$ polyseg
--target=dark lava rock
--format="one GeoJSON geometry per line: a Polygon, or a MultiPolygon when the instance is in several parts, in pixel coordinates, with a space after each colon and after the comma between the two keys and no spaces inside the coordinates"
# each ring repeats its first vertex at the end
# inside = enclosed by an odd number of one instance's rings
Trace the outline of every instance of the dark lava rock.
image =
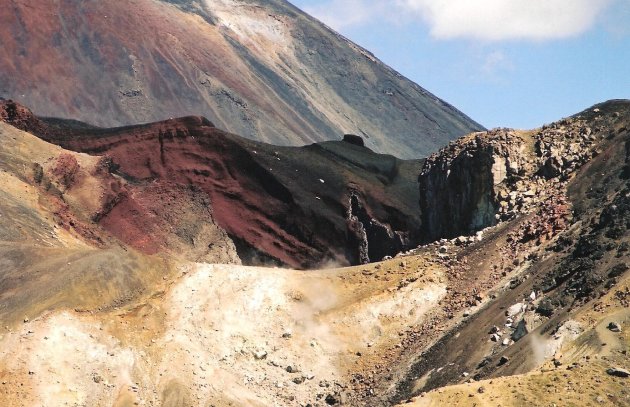
{"type": "Polygon", "coordinates": [[[629,268],[629,266],[625,263],[621,263],[616,265],[609,271],[608,277],[613,278],[618,277],[624,274],[629,268]]]}
{"type": "Polygon", "coordinates": [[[478,364],[477,368],[479,369],[484,367],[488,365],[491,361],[491,359],[487,357],[486,357],[478,364]]]}
{"type": "Polygon", "coordinates": [[[366,146],[365,145],[363,138],[359,136],[351,134],[345,134],[343,138],[344,142],[348,143],[362,147],[366,146]]]}
{"type": "Polygon", "coordinates": [[[518,324],[516,328],[511,337],[514,342],[516,342],[526,335],[527,335],[528,331],[526,324],[526,322],[523,318],[518,324]]]}
{"type": "Polygon", "coordinates": [[[607,327],[610,331],[618,333],[622,331],[621,325],[619,323],[615,322],[610,322],[607,327]]]}
{"type": "Polygon", "coordinates": [[[418,179],[420,192],[420,204],[427,241],[443,238],[452,238],[479,230],[496,223],[495,215],[498,209],[498,205],[493,198],[494,179],[492,170],[494,153],[493,146],[480,139],[469,145],[460,146],[456,144],[451,144],[439,154],[434,155],[428,158],[418,179]]]}
{"type": "Polygon", "coordinates": [[[615,368],[611,368],[607,369],[607,373],[612,376],[620,377],[625,378],[630,377],[630,371],[621,368],[613,367],[615,368]]]}
{"type": "Polygon", "coordinates": [[[340,402],[339,398],[332,394],[328,394],[325,398],[325,401],[327,405],[336,405],[340,404],[340,402]]]}

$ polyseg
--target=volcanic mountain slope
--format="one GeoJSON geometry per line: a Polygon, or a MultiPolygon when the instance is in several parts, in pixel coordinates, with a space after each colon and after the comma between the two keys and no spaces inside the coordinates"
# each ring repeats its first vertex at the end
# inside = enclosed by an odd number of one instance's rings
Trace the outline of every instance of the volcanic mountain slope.
{"type": "MultiPolygon", "coordinates": [[[[537,405],[543,402],[560,405],[630,405],[628,382],[630,338],[628,251],[630,101],[612,101],[532,132],[499,129],[466,137],[426,160],[420,176],[420,201],[426,203],[439,196],[443,207],[461,222],[447,228],[436,211],[422,212],[422,218],[447,234],[474,233],[425,245],[385,262],[340,269],[305,271],[196,263],[195,242],[181,240],[186,252],[168,251],[169,241],[153,254],[126,245],[106,223],[98,223],[94,217],[108,207],[105,192],[115,180],[134,198],[154,182],[174,187],[180,184],[158,177],[161,167],[146,166],[156,173],[151,183],[124,174],[106,159],[64,150],[0,122],[0,171],[2,259],[0,283],[0,404],[9,406],[54,405],[132,406],[336,405],[379,406],[410,400],[418,405],[537,405]],[[463,178],[482,189],[457,195],[449,186],[458,186],[463,178]],[[61,169],[72,168],[70,156],[79,168],[73,177],[61,169]]],[[[111,130],[91,129],[80,123],[44,122],[23,113],[12,113],[16,125],[54,134],[54,126],[64,126],[69,141],[86,131],[101,131],[103,140],[111,130]]],[[[168,227],[146,234],[160,242],[180,237],[168,227]]],[[[224,250],[205,254],[205,262],[228,262],[229,245],[224,250]]],[[[214,232],[215,245],[225,238],[211,221],[212,212],[200,212],[214,232]]],[[[203,190],[193,189],[194,197],[203,196],[203,190]]],[[[134,214],[140,218],[151,217],[149,212],[134,214]]],[[[186,121],[203,124],[202,119],[191,118],[186,121]]],[[[172,229],[184,222],[174,219],[172,229]]]]}
{"type": "Polygon", "coordinates": [[[207,117],[220,128],[248,138],[280,145],[303,145],[309,142],[336,139],[339,134],[354,133],[364,137],[369,148],[404,158],[419,158],[427,155],[453,139],[481,127],[462,113],[387,67],[368,52],[340,36],[283,0],[214,0],[55,1],[3,0],[0,11],[0,96],[17,100],[33,109],[38,115],[73,118],[107,127],[148,122],[194,114],[207,117]]]}
{"type": "MultiPolygon", "coordinates": [[[[118,174],[145,193],[144,197],[136,197],[121,189],[109,195],[104,209],[92,218],[123,241],[146,252],[158,247],[149,240],[160,224],[150,225],[151,220],[127,216],[138,206],[151,213],[159,213],[152,200],[167,200],[170,214],[177,210],[184,217],[188,208],[172,206],[161,185],[177,186],[184,193],[197,198],[185,200],[203,206],[212,206],[212,217],[236,243],[241,258],[248,264],[272,263],[301,268],[314,267],[332,263],[344,265],[375,261],[415,246],[419,238],[420,215],[417,209],[418,193],[415,178],[422,164],[421,160],[402,161],[391,156],[377,154],[361,145],[362,139],[348,135],[346,141],[326,142],[303,147],[277,147],[249,140],[218,130],[206,118],[190,117],[146,125],[112,129],[99,129],[77,122],[37,118],[24,108],[11,102],[4,102],[0,110],[8,122],[68,149],[102,156],[108,171],[118,174]]],[[[188,238],[193,247],[205,247],[188,232],[175,231],[183,239],[188,238]]],[[[194,219],[189,219],[186,225],[194,229],[194,219]]]]}
{"type": "Polygon", "coordinates": [[[109,197],[122,191],[129,196],[128,201],[139,203],[146,198],[152,200],[156,212],[165,213],[173,203],[186,214],[180,214],[176,209],[163,216],[143,210],[138,204],[126,213],[121,213],[121,223],[127,218],[143,219],[152,226],[146,230],[144,252],[157,252],[177,258],[214,262],[239,263],[238,258],[224,231],[212,223],[206,208],[195,206],[187,200],[188,196],[179,187],[166,184],[144,188],[131,185],[107,172],[100,158],[65,151],[0,121],[0,284],[0,318],[8,324],[51,308],[104,309],[123,304],[144,292],[144,286],[172,273],[164,260],[144,255],[126,246],[114,237],[117,231],[115,223],[106,223],[104,229],[93,221],[108,204],[109,197]],[[181,232],[187,232],[197,240],[213,246],[201,249],[188,243],[181,232]],[[187,228],[186,220],[194,221],[196,229],[187,228]],[[162,194],[150,196],[158,190],[162,194]]]}
{"type": "Polygon", "coordinates": [[[573,324],[579,330],[570,334],[574,340],[561,340],[567,332],[542,336],[538,356],[539,368],[525,374],[499,377],[440,388],[422,395],[402,405],[409,406],[439,406],[443,405],[466,406],[552,406],[630,406],[630,393],[628,389],[628,377],[616,376],[609,369],[618,369],[616,374],[620,374],[623,367],[628,371],[628,353],[630,346],[630,338],[627,328],[630,323],[630,281],[625,275],[615,288],[598,299],[592,307],[584,307],[571,314],[573,324]],[[611,332],[610,325],[621,324],[622,332],[611,332]],[[545,353],[558,346],[555,357],[545,353]],[[543,357],[548,358],[542,363],[543,357]]]}
{"type": "MultiPolygon", "coordinates": [[[[379,354],[397,343],[399,331],[411,320],[419,321],[444,293],[441,268],[420,258],[410,260],[407,268],[401,270],[396,259],[375,267],[307,272],[190,262],[198,252],[195,244],[176,244],[183,220],[157,215],[187,205],[188,195],[182,192],[177,203],[154,194],[152,210],[146,210],[147,190],[175,188],[169,182],[157,180],[149,187],[105,171],[103,159],[61,149],[0,121],[0,404],[4,406],[62,405],[121,406],[143,405],[166,406],[212,405],[219,406],[249,405],[253,406],[336,403],[349,397],[348,383],[353,372],[369,368],[380,361],[379,354]],[[136,250],[115,237],[119,231],[109,223],[97,223],[93,218],[109,206],[108,194],[115,189],[125,190],[130,204],[121,206],[117,218],[125,220],[125,209],[136,218],[155,222],[162,227],[147,231],[145,241],[162,244],[155,254],[147,254],[147,245],[136,250]]],[[[231,262],[229,246],[204,255],[205,262],[231,262]]],[[[214,247],[221,244],[220,229],[214,232],[214,247]]],[[[185,207],[191,217],[197,207],[185,207]]],[[[206,219],[206,231],[214,226],[206,219]]],[[[209,234],[197,234],[197,242],[209,234]]]]}
{"type": "MultiPolygon", "coordinates": [[[[421,201],[427,203],[438,197],[444,204],[442,209],[460,221],[455,225],[443,223],[437,210],[424,213],[423,218],[446,235],[468,232],[504,221],[484,232],[481,243],[458,250],[443,260],[449,264],[449,274],[477,280],[494,279],[493,288],[488,290],[454,284],[448,290],[454,301],[449,304],[450,317],[459,322],[426,349],[425,337],[411,347],[419,346],[403,382],[397,386],[398,398],[402,399],[448,384],[490,379],[482,382],[432,392],[418,399],[417,405],[439,405],[446,402],[463,405],[539,405],[543,400],[560,405],[588,405],[593,404],[630,405],[627,380],[610,375],[609,369],[630,367],[627,355],[630,344],[626,331],[630,317],[628,295],[628,209],[630,194],[628,171],[630,136],[630,102],[611,101],[533,132],[523,132],[501,129],[464,138],[428,159],[420,177],[421,201]],[[476,187],[471,189],[459,189],[463,179],[476,187]],[[532,372],[512,379],[492,378],[532,372]]],[[[467,239],[457,238],[451,242],[466,245],[467,239]]]]}

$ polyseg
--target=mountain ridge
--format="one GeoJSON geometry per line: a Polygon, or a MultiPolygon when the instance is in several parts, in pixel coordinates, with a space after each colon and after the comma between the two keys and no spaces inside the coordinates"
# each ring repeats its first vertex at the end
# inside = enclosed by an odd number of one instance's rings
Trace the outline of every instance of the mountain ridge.
{"type": "MultiPolygon", "coordinates": [[[[311,268],[329,264],[349,265],[379,260],[416,245],[420,218],[416,210],[418,195],[414,177],[423,160],[400,160],[342,140],[316,143],[302,147],[281,147],[253,141],[219,130],[207,118],[191,116],[153,123],[108,129],[95,127],[76,121],[39,118],[26,108],[11,101],[0,102],[0,117],[12,125],[68,150],[101,156],[112,176],[121,177],[129,183],[151,189],[153,183],[164,184],[168,192],[175,186],[189,188],[212,208],[209,218],[215,220],[236,244],[240,257],[248,264],[270,264],[287,265],[297,268],[311,268]]],[[[143,236],[151,232],[141,222],[136,233],[129,236],[125,229],[135,229],[135,221],[127,212],[132,209],[127,195],[114,194],[99,216],[99,223],[112,221],[118,237],[138,250],[146,243],[143,236]]],[[[147,244],[152,252],[160,249],[147,244]]]]}
{"type": "Polygon", "coordinates": [[[120,407],[145,402],[164,407],[188,405],[346,405],[379,406],[396,404],[513,405],[577,403],[586,400],[614,405],[628,405],[630,325],[630,233],[630,101],[610,101],[534,130],[495,129],[462,137],[424,161],[408,163],[371,152],[355,137],[298,148],[270,147],[221,132],[198,115],[123,129],[100,129],[67,120],[39,119],[23,107],[6,100],[0,112],[0,250],[2,260],[0,272],[0,400],[8,405],[79,404],[120,407]],[[268,223],[281,205],[294,206],[320,226],[305,243],[337,234],[332,215],[342,219],[341,230],[354,238],[355,259],[383,254],[370,252],[373,242],[384,244],[390,236],[379,217],[389,213],[389,227],[413,217],[417,229],[428,219],[437,236],[424,236],[430,243],[397,254],[393,259],[350,267],[307,270],[239,265],[238,247],[214,219],[224,208],[264,233],[287,225],[268,223]],[[264,191],[266,207],[252,223],[233,202],[227,206],[211,196],[208,179],[230,186],[225,192],[247,205],[253,204],[242,190],[264,191]],[[67,150],[17,128],[22,127],[68,146],[79,145],[90,154],[67,150]],[[457,214],[458,223],[448,225],[436,210],[457,214]],[[388,195],[414,209],[388,208],[388,195]],[[205,157],[233,144],[221,161],[205,157]],[[457,186],[469,178],[478,189],[472,193],[457,186]],[[295,171],[311,173],[291,186],[295,171]],[[322,213],[299,200],[330,208],[322,213]],[[440,203],[421,210],[417,201],[440,203]],[[241,167],[228,165],[237,153],[241,167]],[[240,178],[251,169],[258,177],[240,178]],[[391,182],[401,175],[412,182],[391,182]],[[321,178],[318,162],[329,172],[321,178]]]}
{"type": "Polygon", "coordinates": [[[0,52],[0,96],[16,100],[33,109],[39,116],[66,117],[108,127],[156,121],[193,114],[207,117],[220,128],[251,139],[285,145],[298,145],[337,138],[339,134],[352,133],[362,136],[371,149],[403,158],[419,158],[427,155],[454,138],[482,127],[454,108],[386,66],[365,50],[283,1],[268,2],[215,0],[206,2],[167,2],[156,0],[135,0],[129,3],[111,2],[85,2],[76,7],[68,2],[40,2],[35,9],[25,0],[18,0],[0,12],[1,36],[7,42],[0,52]],[[37,92],[31,87],[37,81],[37,92]]]}

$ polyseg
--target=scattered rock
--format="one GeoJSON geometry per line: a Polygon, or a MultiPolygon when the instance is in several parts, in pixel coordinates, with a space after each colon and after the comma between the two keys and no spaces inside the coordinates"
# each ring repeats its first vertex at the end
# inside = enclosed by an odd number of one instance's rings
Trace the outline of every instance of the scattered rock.
{"type": "Polygon", "coordinates": [[[499,366],[506,364],[509,360],[509,358],[505,356],[502,356],[499,361],[499,366]]]}
{"type": "Polygon", "coordinates": [[[615,367],[607,369],[606,373],[612,376],[621,377],[625,378],[630,377],[630,371],[621,368],[615,367]]]}
{"type": "Polygon", "coordinates": [[[477,368],[479,369],[484,367],[488,365],[491,361],[491,359],[487,357],[486,357],[478,364],[477,368]]]}
{"type": "Polygon", "coordinates": [[[256,360],[262,360],[266,358],[268,354],[267,352],[263,350],[258,350],[260,351],[255,351],[253,354],[256,360]]]}
{"type": "Polygon", "coordinates": [[[527,324],[524,318],[516,325],[516,327],[514,331],[511,336],[511,339],[516,342],[526,335],[529,331],[527,328],[527,324]]]}
{"type": "Polygon", "coordinates": [[[506,311],[506,316],[512,318],[514,317],[523,311],[525,307],[525,304],[521,303],[517,303],[509,307],[506,311]]]}
{"type": "Polygon", "coordinates": [[[629,266],[625,263],[620,263],[616,265],[610,270],[608,277],[613,278],[618,277],[624,274],[629,268],[629,266]]]}
{"type": "Polygon", "coordinates": [[[615,322],[611,322],[608,324],[608,328],[610,331],[618,333],[622,331],[621,325],[619,323],[615,322]]]}
{"type": "Polygon", "coordinates": [[[461,246],[469,243],[469,238],[462,236],[458,236],[454,241],[454,242],[457,246],[461,246]]]}

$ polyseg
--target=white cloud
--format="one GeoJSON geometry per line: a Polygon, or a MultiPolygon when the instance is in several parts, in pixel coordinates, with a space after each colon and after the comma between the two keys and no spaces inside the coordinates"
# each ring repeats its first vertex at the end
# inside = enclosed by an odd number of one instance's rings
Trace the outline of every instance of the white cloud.
{"type": "Polygon", "coordinates": [[[413,19],[424,22],[428,25],[431,35],[438,39],[449,39],[460,38],[493,41],[517,39],[534,40],[546,40],[567,38],[579,35],[594,26],[602,12],[617,0],[328,0],[316,6],[305,9],[334,28],[339,29],[357,25],[378,23],[384,20],[392,21],[413,19]]]}
{"type": "Polygon", "coordinates": [[[334,29],[339,30],[349,27],[362,25],[377,20],[379,14],[387,3],[386,1],[378,0],[374,1],[366,0],[328,0],[313,6],[304,7],[304,11],[320,20],[334,29]]]}
{"type": "Polygon", "coordinates": [[[471,38],[493,41],[511,39],[545,40],[571,37],[580,34],[592,27],[600,13],[611,4],[613,0],[403,0],[403,4],[422,18],[429,24],[431,33],[434,37],[443,39],[458,38],[471,38]]]}

